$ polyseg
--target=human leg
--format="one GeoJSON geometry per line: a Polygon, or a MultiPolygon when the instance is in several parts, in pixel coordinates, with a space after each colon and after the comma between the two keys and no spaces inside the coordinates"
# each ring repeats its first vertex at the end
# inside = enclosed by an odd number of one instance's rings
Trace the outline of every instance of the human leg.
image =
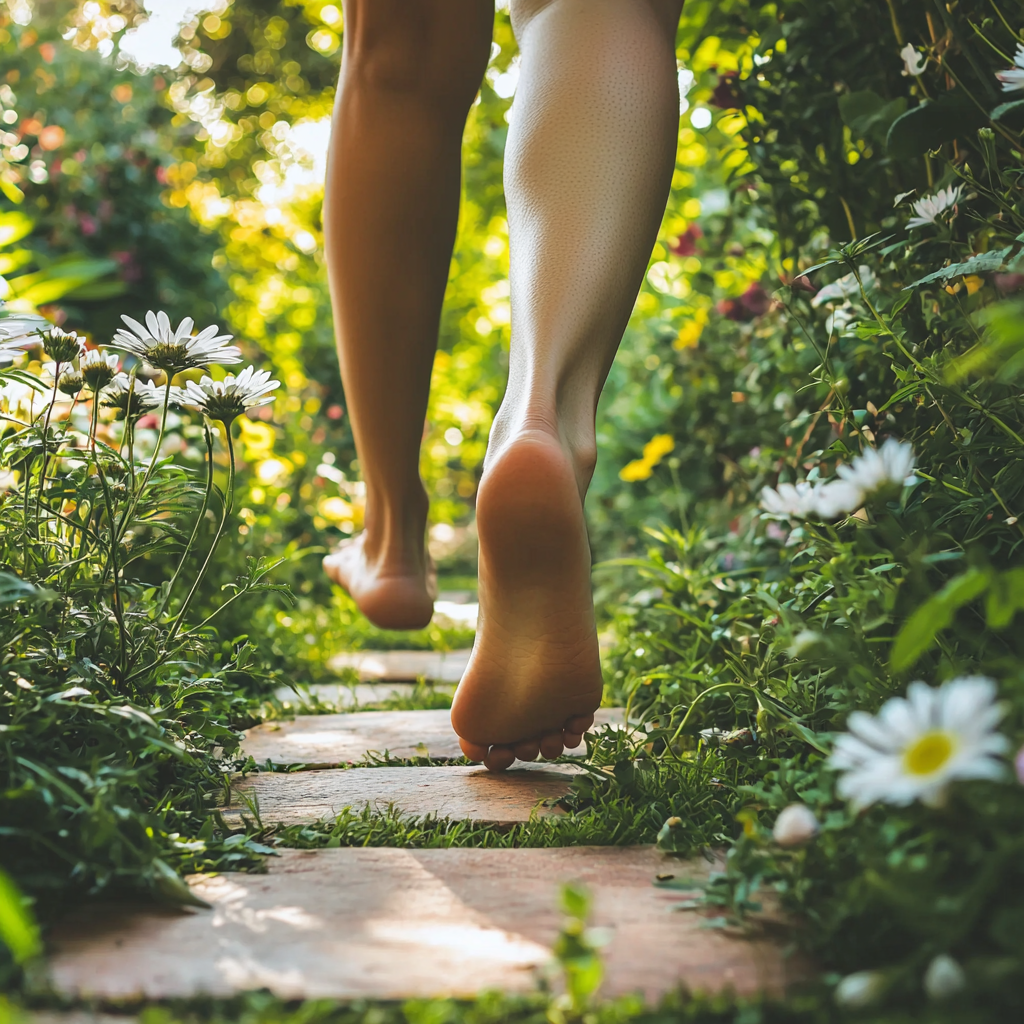
{"type": "Polygon", "coordinates": [[[596,459],[595,420],[597,401],[632,308],[659,227],[672,174],[678,126],[678,100],[674,39],[682,0],[512,0],[512,15],[523,58],[506,153],[505,177],[511,252],[512,344],[508,390],[493,427],[476,507],[480,547],[480,623],[474,652],[453,704],[452,720],[467,755],[499,770],[517,757],[558,756],[564,744],[575,746],[600,701],[602,685],[590,585],[590,556],[582,505],[596,459]]]}
{"type": "Polygon", "coordinates": [[[458,217],[462,134],[466,117],[487,64],[492,31],[493,0],[345,0],[344,52],[329,155],[324,208],[326,255],[342,376],[362,475],[367,487],[365,530],[323,561],[326,572],[349,591],[363,612],[379,626],[415,629],[427,624],[433,611],[429,562],[423,546],[428,502],[419,474],[419,452],[440,314],[458,217]]]}

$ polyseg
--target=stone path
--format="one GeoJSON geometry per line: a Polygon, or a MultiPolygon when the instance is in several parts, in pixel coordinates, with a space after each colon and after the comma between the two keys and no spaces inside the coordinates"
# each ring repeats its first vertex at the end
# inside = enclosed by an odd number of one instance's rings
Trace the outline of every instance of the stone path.
{"type": "MultiPolygon", "coordinates": [[[[743,939],[707,925],[706,914],[682,907],[714,865],[669,859],[650,847],[577,849],[440,849],[348,848],[305,851],[283,848],[267,862],[268,874],[229,873],[189,878],[191,887],[212,909],[177,909],[96,902],[79,908],[52,932],[49,968],[53,991],[68,1000],[111,1001],[220,996],[263,987],[284,998],[379,998],[469,996],[488,988],[512,992],[531,991],[550,968],[551,946],[559,930],[558,889],[567,881],[581,881],[594,893],[594,925],[607,928],[605,997],[637,991],[654,1000],[682,984],[694,990],[782,993],[795,969],[768,934],[743,939]],[[693,890],[658,888],[656,879],[674,876],[693,890]]],[[[372,761],[371,751],[400,758],[426,757],[443,762],[461,756],[446,710],[303,716],[249,730],[242,749],[258,762],[293,771],[261,771],[237,782],[224,818],[238,824],[255,800],[265,827],[330,820],[346,806],[503,825],[564,813],[556,805],[581,767],[536,763],[496,776],[477,766],[438,763],[415,767],[335,767],[372,761]]],[[[604,709],[598,723],[624,726],[621,710],[604,709]]]]}
{"type": "Polygon", "coordinates": [[[563,813],[551,803],[568,794],[571,778],[581,770],[568,766],[537,763],[496,775],[479,766],[438,766],[425,771],[405,768],[362,768],[292,773],[260,773],[235,787],[235,800],[224,812],[227,822],[238,825],[242,815],[253,817],[244,797],[255,798],[264,826],[302,824],[334,819],[346,806],[359,810],[368,805],[377,811],[386,811],[390,805],[411,816],[433,815],[450,819],[504,825],[528,821],[533,813],[543,816],[563,813]]]}
{"type": "Polygon", "coordinates": [[[420,678],[441,682],[458,683],[468,663],[470,650],[461,650],[448,652],[420,651],[369,651],[337,654],[328,663],[332,671],[354,669],[359,675],[361,681],[380,680],[414,681],[420,678]]]}
{"type": "Polygon", "coordinates": [[[559,929],[558,892],[565,879],[583,881],[594,894],[594,924],[612,930],[605,952],[607,997],[639,990],[652,1000],[683,983],[696,990],[780,991],[787,979],[787,965],[778,946],[764,940],[739,940],[705,927],[699,914],[673,910],[686,894],[652,886],[655,873],[672,870],[706,878],[708,864],[668,864],[651,848],[485,849],[415,850],[359,848],[312,851],[286,850],[271,860],[268,875],[227,874],[189,879],[195,893],[213,905],[211,910],[174,911],[109,905],[82,908],[69,918],[54,938],[50,969],[55,988],[66,996],[99,1000],[160,999],[201,995],[227,996],[242,990],[266,988],[283,998],[398,998],[436,996],[469,996],[488,988],[517,992],[533,989],[559,929]]]}
{"type": "MultiPolygon", "coordinates": [[[[457,760],[463,756],[447,710],[422,711],[371,711],[354,714],[319,715],[300,715],[291,721],[269,722],[247,730],[241,752],[252,757],[259,766],[268,762],[281,767],[303,765],[309,768],[335,767],[366,761],[368,751],[401,759],[424,757],[439,760],[457,760]]],[[[601,709],[595,716],[595,727],[622,725],[622,709],[601,709]]],[[[578,755],[586,752],[585,743],[567,753],[578,755]]]]}

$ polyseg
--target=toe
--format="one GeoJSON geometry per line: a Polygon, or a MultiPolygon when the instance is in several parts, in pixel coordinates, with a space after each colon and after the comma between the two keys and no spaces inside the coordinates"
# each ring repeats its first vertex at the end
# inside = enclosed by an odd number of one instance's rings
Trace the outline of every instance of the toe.
{"type": "Polygon", "coordinates": [[[566,734],[581,735],[587,731],[594,724],[594,714],[577,716],[568,720],[565,725],[563,730],[566,734]]]}
{"type": "Polygon", "coordinates": [[[562,735],[562,739],[566,751],[572,751],[581,745],[583,737],[582,734],[564,731],[562,735]]]}
{"type": "Polygon", "coordinates": [[[483,762],[488,769],[494,772],[499,772],[504,771],[511,766],[515,759],[515,755],[510,747],[506,747],[492,746],[483,762]]]}
{"type": "Polygon", "coordinates": [[[554,733],[542,737],[539,745],[541,754],[547,759],[551,760],[557,758],[562,754],[564,745],[561,733],[554,733]]]}
{"type": "Polygon", "coordinates": [[[487,757],[489,748],[485,745],[475,744],[460,737],[459,744],[465,755],[469,760],[479,762],[484,762],[487,757]]]}
{"type": "Polygon", "coordinates": [[[537,757],[539,753],[539,742],[535,739],[521,742],[513,746],[512,750],[517,758],[523,761],[534,761],[537,757]]]}

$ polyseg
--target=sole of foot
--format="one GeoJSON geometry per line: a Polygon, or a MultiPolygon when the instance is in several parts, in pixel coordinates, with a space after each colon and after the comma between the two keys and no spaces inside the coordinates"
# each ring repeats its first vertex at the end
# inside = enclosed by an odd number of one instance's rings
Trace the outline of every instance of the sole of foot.
{"type": "Polygon", "coordinates": [[[556,437],[537,431],[523,434],[508,444],[486,469],[477,497],[480,613],[473,652],[452,704],[452,723],[467,756],[499,772],[518,759],[553,758],[578,745],[600,703],[603,688],[590,582],[591,558],[582,506],[571,459],[556,437]]]}
{"type": "Polygon", "coordinates": [[[413,630],[425,627],[430,621],[433,614],[433,602],[436,595],[436,581],[432,565],[426,557],[426,569],[421,572],[397,570],[390,567],[371,564],[364,550],[365,533],[344,542],[333,552],[323,559],[323,567],[328,577],[341,586],[348,592],[364,615],[379,628],[397,630],[413,630]]]}

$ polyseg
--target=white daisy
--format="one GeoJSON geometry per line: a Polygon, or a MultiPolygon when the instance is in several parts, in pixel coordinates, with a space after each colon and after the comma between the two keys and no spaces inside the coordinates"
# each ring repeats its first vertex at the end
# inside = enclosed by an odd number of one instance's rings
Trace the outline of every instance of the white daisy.
{"type": "Polygon", "coordinates": [[[996,77],[1002,84],[1002,91],[1009,92],[1024,89],[1024,45],[1019,44],[1014,58],[1014,66],[1007,70],[996,73],[996,77]]]}
{"type": "Polygon", "coordinates": [[[912,44],[907,43],[900,52],[900,56],[904,64],[904,69],[901,74],[905,77],[911,76],[916,77],[922,73],[926,65],[926,58],[920,54],[912,44]]]}
{"type": "Polygon", "coordinates": [[[814,486],[805,481],[794,484],[781,483],[776,489],[766,487],[762,489],[760,505],[763,510],[774,515],[803,518],[816,510],[814,486]]]}
{"type": "Polygon", "coordinates": [[[912,209],[916,215],[907,222],[907,228],[921,227],[935,224],[938,218],[956,205],[960,198],[962,191],[962,186],[957,185],[942,189],[933,196],[926,196],[912,203],[912,209]]]}
{"type": "MultiPolygon", "coordinates": [[[[157,387],[151,382],[136,378],[133,385],[132,377],[122,372],[116,374],[109,384],[103,388],[100,397],[102,406],[118,409],[117,419],[123,419],[129,415],[133,417],[140,415],[148,409],[157,408],[163,405],[166,394],[166,386],[157,387]]],[[[184,396],[184,390],[175,386],[171,386],[170,404],[180,404],[184,396]]]]}
{"type": "Polygon", "coordinates": [[[0,300],[0,366],[9,363],[24,349],[42,341],[42,334],[50,329],[51,324],[42,317],[33,314],[5,311],[3,300],[0,300]]]}
{"type": "Polygon", "coordinates": [[[270,378],[270,372],[265,370],[257,371],[249,365],[236,377],[228,374],[223,381],[215,381],[205,375],[198,385],[191,381],[187,382],[185,403],[198,408],[212,419],[230,422],[247,409],[264,405],[273,401],[274,397],[271,393],[280,386],[280,382],[270,378]]]}
{"type": "Polygon", "coordinates": [[[116,353],[108,353],[98,349],[93,349],[85,352],[80,359],[79,364],[81,376],[93,392],[97,392],[114,379],[118,372],[119,366],[119,358],[116,353]]]}
{"type": "Polygon", "coordinates": [[[847,515],[860,508],[864,500],[864,493],[862,489],[848,480],[838,479],[819,485],[815,490],[813,497],[814,510],[822,519],[834,519],[842,515],[847,515]]]}
{"type": "Polygon", "coordinates": [[[935,689],[920,682],[910,683],[906,698],[895,697],[886,702],[876,717],[863,712],[853,712],[848,719],[849,732],[839,737],[829,761],[832,768],[843,773],[837,787],[839,794],[862,808],[879,801],[905,806],[917,799],[932,806],[941,803],[948,784],[956,779],[1000,779],[1006,772],[999,758],[1008,751],[1008,739],[994,730],[1004,713],[996,701],[996,684],[990,679],[973,675],[952,680],[935,689]]]}
{"type": "Polygon", "coordinates": [[[836,470],[838,476],[868,494],[884,488],[909,485],[914,482],[913,470],[916,462],[912,446],[889,437],[879,449],[869,448],[855,458],[849,467],[841,465],[836,470]]]}
{"type": "Polygon", "coordinates": [[[120,329],[111,343],[112,347],[119,348],[143,359],[155,368],[173,375],[189,368],[204,367],[214,364],[229,364],[241,361],[241,352],[239,348],[222,344],[232,338],[231,334],[218,335],[218,325],[207,327],[196,336],[192,336],[193,318],[186,317],[176,330],[172,330],[169,318],[165,312],[154,314],[151,310],[146,315],[145,325],[123,314],[122,319],[131,330],[120,329]]]}

